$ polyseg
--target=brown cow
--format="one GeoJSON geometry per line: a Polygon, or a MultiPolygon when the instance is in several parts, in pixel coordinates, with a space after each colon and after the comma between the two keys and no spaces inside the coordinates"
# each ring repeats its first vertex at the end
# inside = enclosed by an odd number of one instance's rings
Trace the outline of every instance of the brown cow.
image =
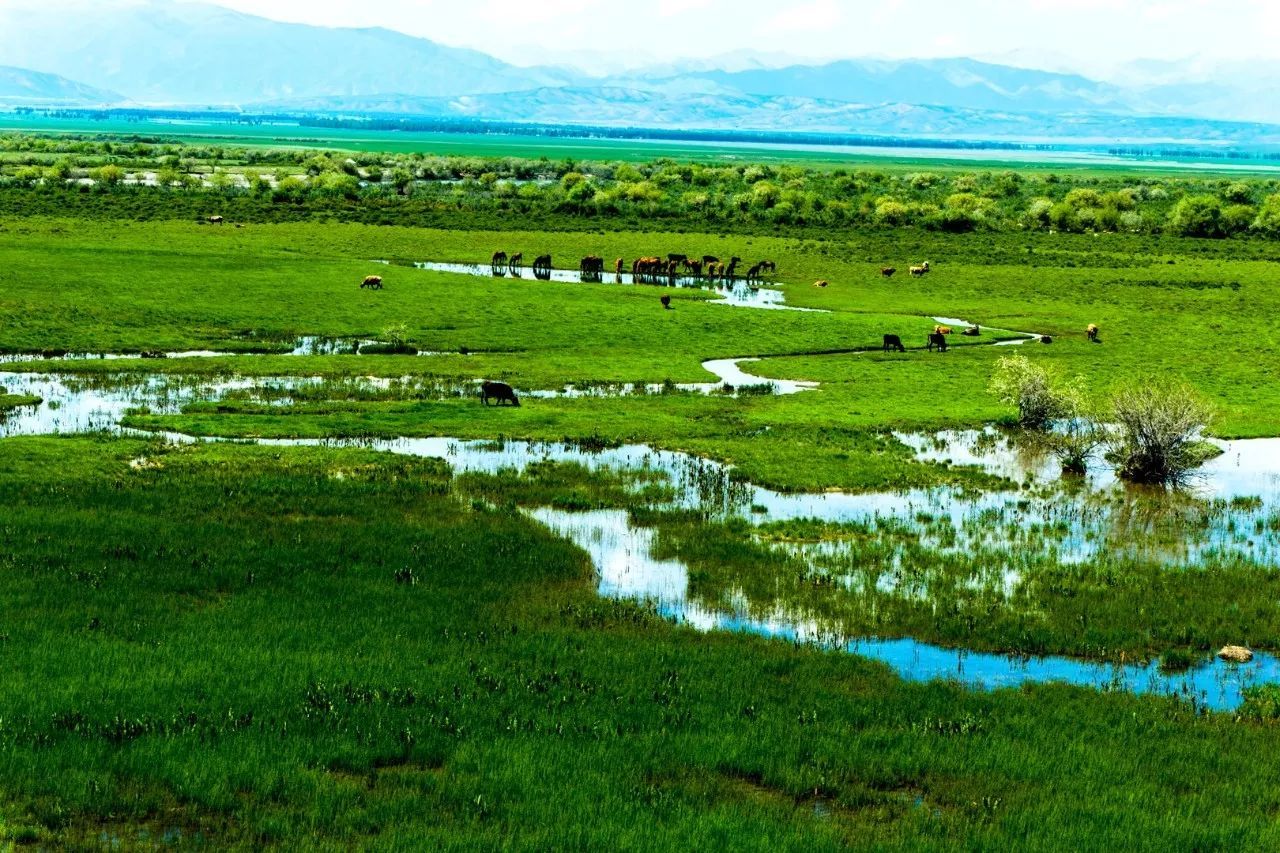
{"type": "Polygon", "coordinates": [[[934,331],[935,334],[945,335],[949,335],[953,333],[953,329],[951,327],[942,325],[936,325],[934,331]]]}
{"type": "Polygon", "coordinates": [[[381,276],[373,275],[368,275],[363,281],[360,286],[361,288],[378,289],[383,289],[383,280],[381,276]]]}

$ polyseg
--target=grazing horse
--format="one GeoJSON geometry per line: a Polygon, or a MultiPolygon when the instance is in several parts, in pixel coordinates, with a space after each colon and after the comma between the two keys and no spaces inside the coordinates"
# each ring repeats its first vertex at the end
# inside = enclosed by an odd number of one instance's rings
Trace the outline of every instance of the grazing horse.
{"type": "Polygon", "coordinates": [[[941,325],[936,325],[934,331],[935,334],[945,335],[949,335],[953,333],[952,327],[941,325]]]}
{"type": "Polygon", "coordinates": [[[364,278],[359,288],[379,289],[383,289],[383,280],[381,276],[375,275],[370,275],[364,278]]]}
{"type": "Polygon", "coordinates": [[[615,269],[615,274],[620,277],[624,273],[625,261],[623,257],[617,257],[614,265],[615,269]]]}
{"type": "Polygon", "coordinates": [[[883,267],[880,271],[882,276],[886,278],[892,277],[896,272],[896,268],[892,267],[883,267]]]}
{"type": "Polygon", "coordinates": [[[905,348],[899,336],[895,334],[884,334],[883,341],[882,351],[888,351],[895,350],[899,352],[906,352],[905,348]]]}
{"type": "Polygon", "coordinates": [[[762,263],[758,263],[748,268],[745,278],[748,283],[754,283],[758,281],[761,275],[762,267],[762,263]]]}
{"type": "Polygon", "coordinates": [[[224,224],[224,217],[220,215],[212,215],[207,217],[207,221],[211,224],[221,225],[224,224]]]}
{"type": "Polygon", "coordinates": [[[961,334],[965,336],[976,337],[981,334],[979,325],[976,324],[963,330],[961,334]]]}
{"type": "Polygon", "coordinates": [[[506,252],[500,250],[493,253],[491,260],[491,266],[496,267],[505,265],[508,260],[508,256],[506,252]]]}
{"type": "Polygon", "coordinates": [[[946,337],[943,333],[934,332],[929,335],[927,347],[928,351],[933,351],[935,347],[941,352],[946,352],[948,348],[946,337]]]}
{"type": "Polygon", "coordinates": [[[523,257],[522,252],[517,252],[509,256],[508,265],[509,272],[514,276],[518,276],[518,270],[522,267],[523,257]]]}
{"type": "Polygon", "coordinates": [[[703,269],[703,264],[701,260],[695,259],[686,259],[683,263],[686,271],[696,278],[701,277],[703,269]]]}
{"type": "Polygon", "coordinates": [[[758,263],[762,272],[766,271],[771,274],[775,274],[777,270],[777,263],[771,260],[763,260],[758,263]]]}
{"type": "Polygon", "coordinates": [[[677,253],[669,253],[667,256],[668,261],[682,263],[688,260],[688,255],[677,253]]]}
{"type": "Polygon", "coordinates": [[[723,277],[731,282],[735,281],[737,276],[737,265],[741,262],[741,258],[735,256],[732,257],[723,271],[723,277]]]}
{"type": "Polygon", "coordinates": [[[1092,342],[1099,343],[1099,329],[1097,325],[1090,323],[1086,329],[1087,339],[1092,342]]]}
{"type": "Polygon", "coordinates": [[[671,297],[668,295],[664,295],[660,297],[660,301],[664,309],[671,310],[671,297]]]}
{"type": "Polygon", "coordinates": [[[552,258],[550,254],[542,255],[536,257],[532,265],[532,269],[536,278],[543,280],[549,280],[551,276],[552,266],[552,258]]]}
{"type": "Polygon", "coordinates": [[[814,282],[814,287],[825,288],[829,286],[829,282],[826,280],[819,280],[814,282]]]}
{"type": "Polygon", "coordinates": [[[488,405],[491,398],[497,401],[497,405],[501,406],[505,401],[518,408],[520,404],[513,388],[505,383],[489,381],[485,381],[481,383],[480,396],[483,405],[488,405]]]}
{"type": "Polygon", "coordinates": [[[661,258],[653,256],[637,258],[633,263],[632,268],[633,279],[638,283],[657,283],[657,278],[664,271],[664,263],[661,258]]]}

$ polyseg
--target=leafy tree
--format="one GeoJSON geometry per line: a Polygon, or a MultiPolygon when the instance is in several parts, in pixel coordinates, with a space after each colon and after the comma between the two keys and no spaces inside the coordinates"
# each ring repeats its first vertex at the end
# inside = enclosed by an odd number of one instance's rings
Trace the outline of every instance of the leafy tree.
{"type": "Polygon", "coordinates": [[[1172,233],[1183,236],[1215,238],[1224,236],[1226,232],[1221,203],[1217,197],[1210,195],[1191,195],[1183,198],[1176,203],[1169,216],[1168,227],[1172,233]]]}

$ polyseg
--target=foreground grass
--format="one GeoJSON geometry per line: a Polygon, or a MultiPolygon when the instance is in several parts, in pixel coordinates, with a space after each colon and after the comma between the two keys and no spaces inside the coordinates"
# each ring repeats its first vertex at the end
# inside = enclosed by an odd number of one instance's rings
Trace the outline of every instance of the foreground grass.
{"type": "Polygon", "coordinates": [[[442,463],[365,453],[208,446],[175,449],[135,440],[43,439],[0,441],[0,499],[9,510],[0,531],[0,595],[4,600],[0,797],[9,837],[53,846],[175,843],[221,847],[720,847],[770,849],[910,846],[928,848],[1273,848],[1280,788],[1262,756],[1277,749],[1277,729],[1220,715],[1198,716],[1183,704],[1050,686],[983,694],[944,684],[912,685],[855,658],[739,636],[698,634],[663,622],[641,607],[598,600],[586,557],[511,510],[490,509],[458,493],[442,463]]]}

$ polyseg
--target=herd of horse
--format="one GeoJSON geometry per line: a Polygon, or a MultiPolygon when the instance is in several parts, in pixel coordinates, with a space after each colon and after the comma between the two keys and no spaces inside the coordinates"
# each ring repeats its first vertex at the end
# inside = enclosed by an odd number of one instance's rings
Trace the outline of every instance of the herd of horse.
{"type": "MultiPolygon", "coordinates": [[[[931,351],[946,352],[948,348],[947,337],[955,332],[951,327],[944,325],[937,325],[926,337],[926,350],[931,351]]],[[[882,351],[907,352],[899,335],[893,334],[883,334],[882,351]]],[[[1091,322],[1086,329],[1086,338],[1092,343],[1101,343],[1099,336],[1099,327],[1091,322]]],[[[981,335],[981,327],[975,324],[962,330],[960,334],[966,336],[976,337],[981,335]]],[[[1053,339],[1052,335],[1043,334],[1034,337],[1042,344],[1053,344],[1053,339]]]]}
{"type": "MultiPolygon", "coordinates": [[[[741,280],[752,286],[760,283],[766,274],[777,274],[777,263],[771,260],[762,260],[742,270],[743,259],[735,256],[723,261],[715,255],[692,256],[681,253],[669,253],[664,256],[642,256],[627,263],[627,259],[618,256],[611,266],[619,282],[628,272],[635,283],[675,285],[680,279],[686,277],[710,284],[734,284],[741,280]]],[[[523,252],[511,253],[499,250],[493,253],[491,260],[491,271],[496,276],[519,276],[523,263],[523,252]]],[[[583,281],[602,282],[607,264],[605,257],[589,255],[580,259],[579,270],[583,281]]],[[[550,254],[536,257],[531,268],[535,278],[546,280],[551,277],[552,261],[550,254]]]]}

